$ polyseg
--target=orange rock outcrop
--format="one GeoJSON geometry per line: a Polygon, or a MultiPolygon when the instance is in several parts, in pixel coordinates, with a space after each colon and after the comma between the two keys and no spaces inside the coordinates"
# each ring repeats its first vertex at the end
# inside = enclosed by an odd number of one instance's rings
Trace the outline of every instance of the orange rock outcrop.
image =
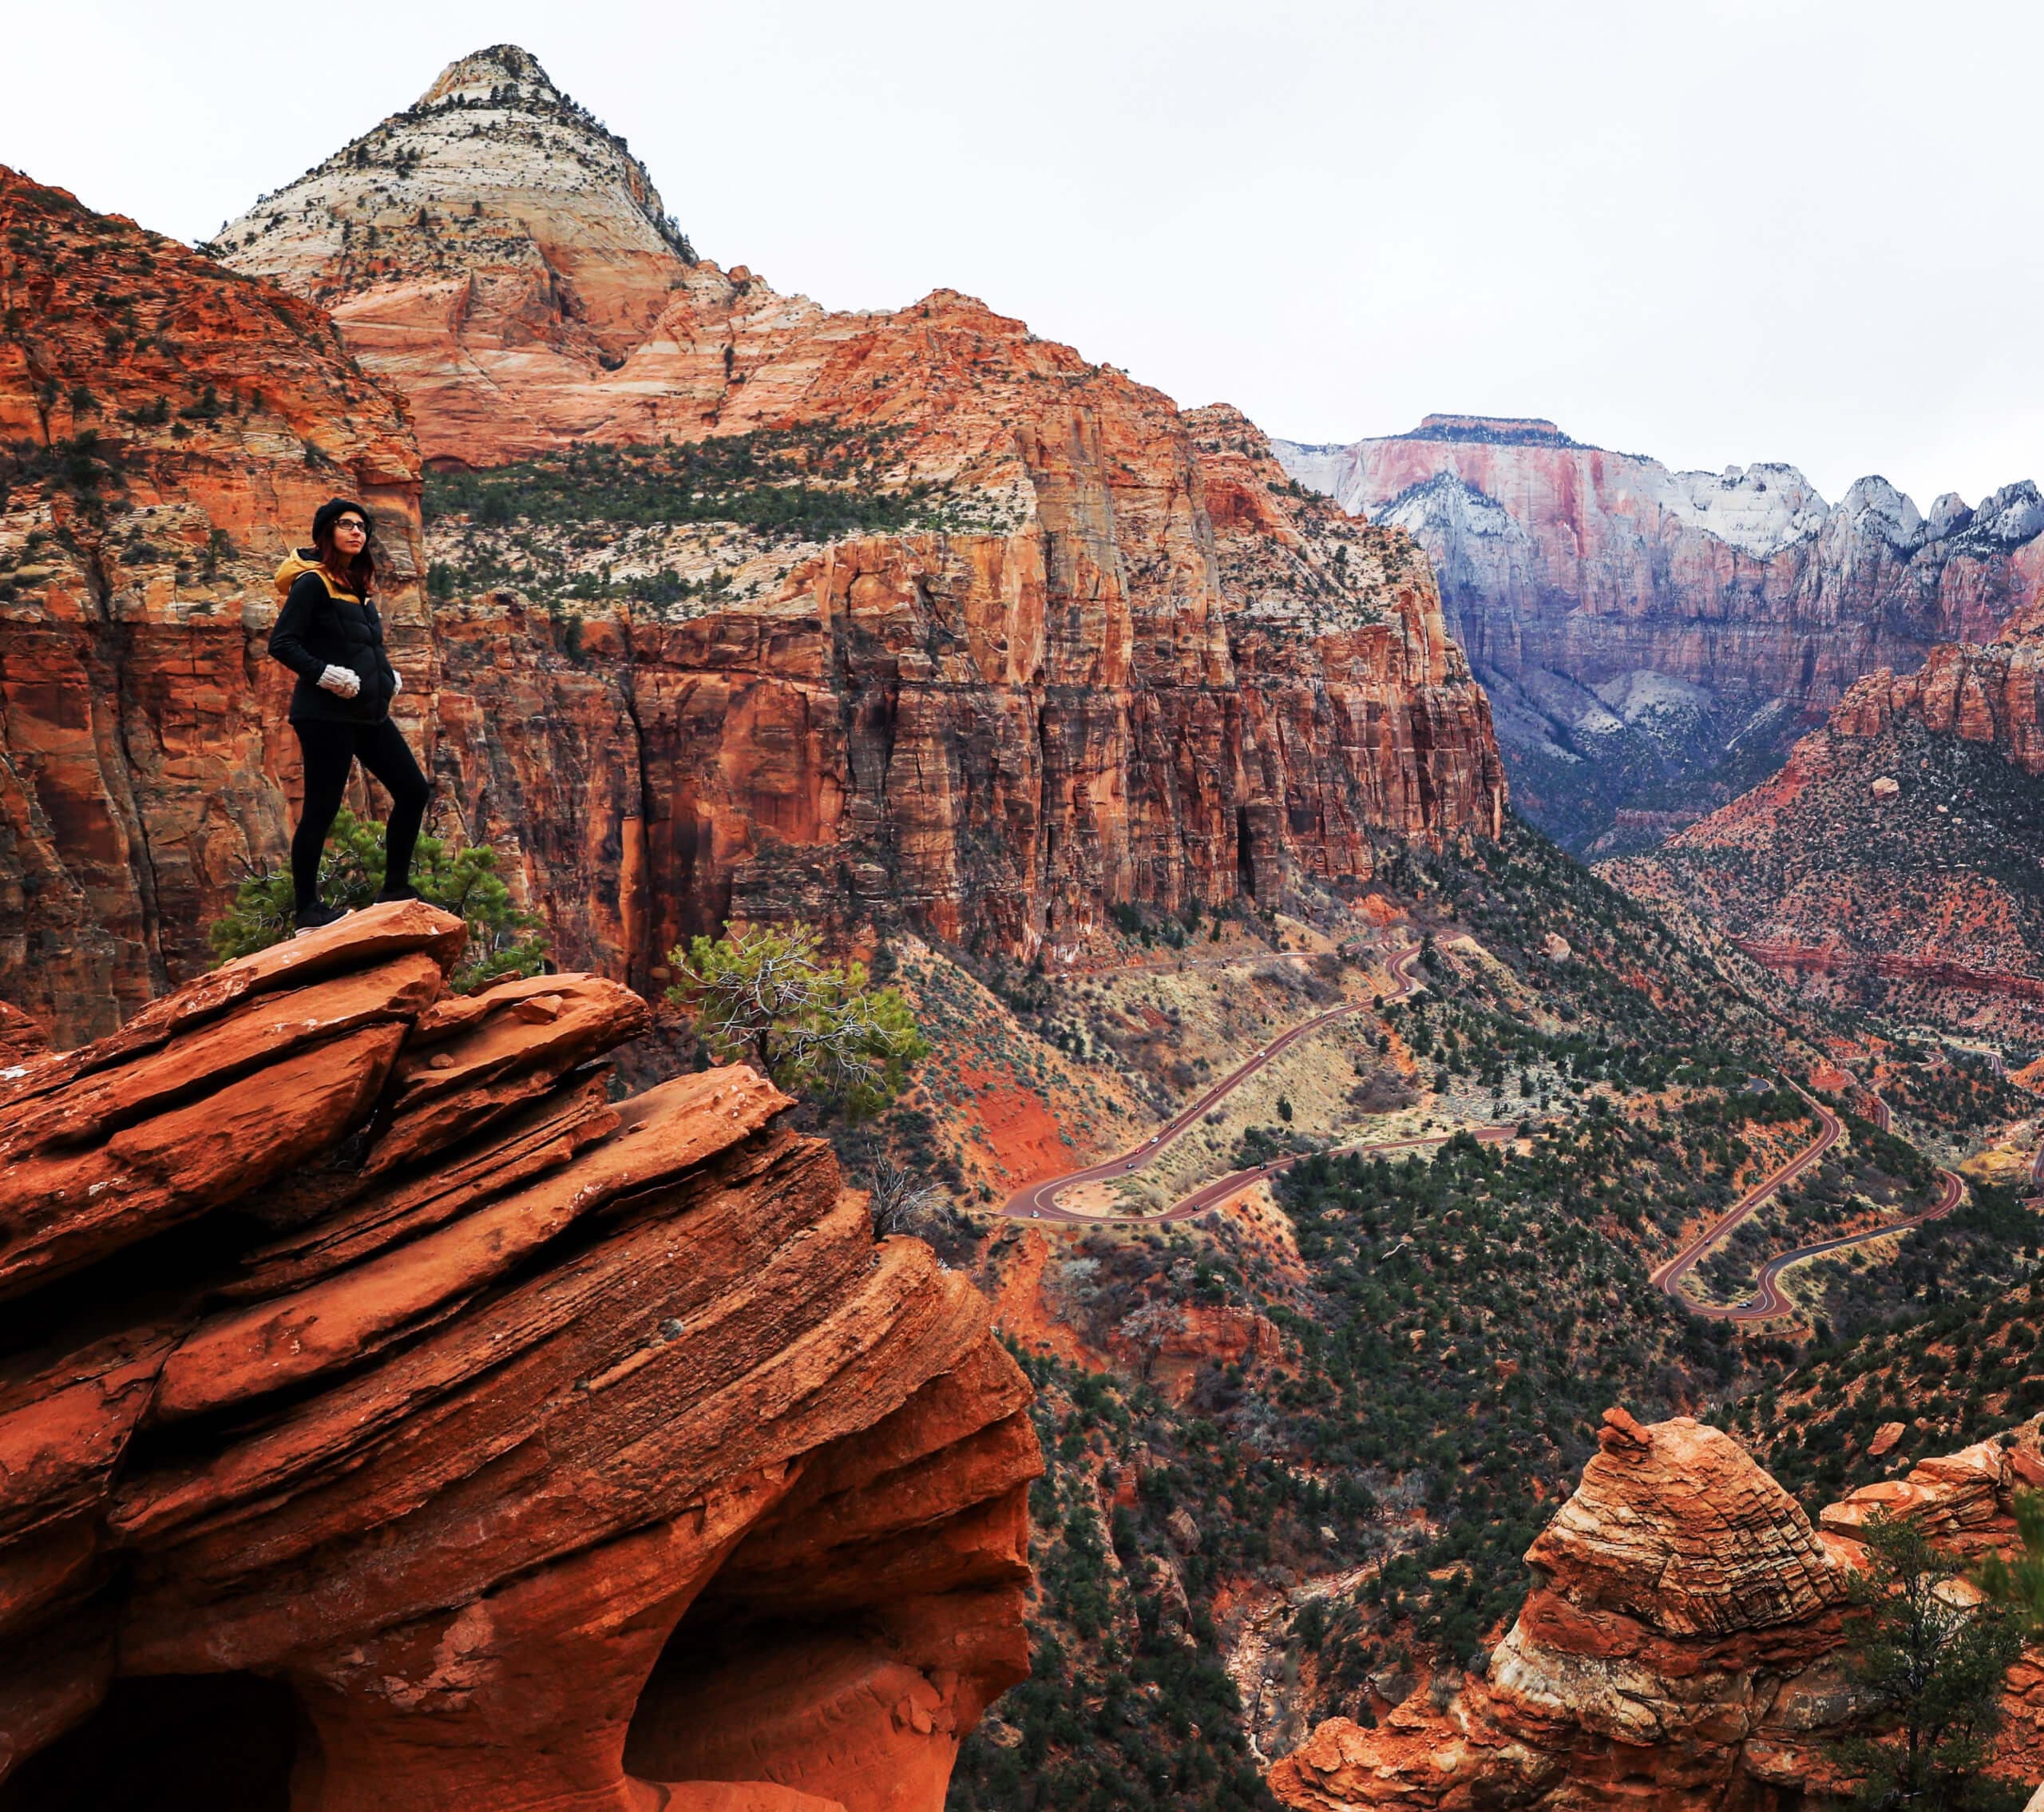
{"type": "Polygon", "coordinates": [[[991,1697],[1025,1673],[1026,1483],[1040,1469],[1024,1378],[991,1334],[985,1304],[916,1240],[881,1242],[825,1145],[778,1124],[786,1099],[743,1068],[710,1070],[613,1102],[603,1056],[647,1024],[643,1001],[600,977],[554,974],[451,999],[442,980],[464,936],[458,921],[418,903],[382,906],[215,972],[76,1051],[24,1056],[0,1083],[0,1774],[24,1803],[57,1803],[86,1788],[121,1798],[222,1755],[303,1812],[404,1806],[636,1809],[657,1802],[713,1812],[937,1812],[957,1745],[991,1697]]]}
{"type": "Polygon", "coordinates": [[[60,1043],[98,1034],[204,961],[204,930],[244,871],[279,859],[291,823],[295,751],[281,722],[285,679],[259,652],[272,604],[259,573],[327,489],[378,485],[406,728],[439,783],[438,826],[495,843],[549,922],[558,958],[651,989],[675,940],[733,917],[898,923],[1052,963],[1076,954],[1117,904],[1274,903],[1302,886],[1365,886],[1384,840],[1494,833],[1505,793],[1487,704],[1442,624],[1431,574],[1406,537],[1363,524],[1288,482],[1258,431],[1230,410],[1194,412],[953,291],[889,314],[831,314],[689,254],[625,150],[555,92],[528,57],[501,48],[455,65],[430,94],[222,235],[247,279],[17,180],[9,191],[37,231],[0,244],[8,280],[38,298],[34,367],[0,375],[21,421],[44,391],[99,383],[105,343],[152,294],[145,394],[170,397],[161,432],[101,410],[109,442],[145,438],[181,526],[153,591],[94,591],[147,529],[140,486],[105,486],[99,517],[50,470],[25,471],[0,526],[0,684],[11,698],[6,802],[17,840],[0,851],[0,992],[52,1025],[60,1043]],[[429,458],[482,464],[541,447],[747,434],[866,438],[885,454],[865,484],[952,498],[958,525],[802,545],[734,602],[546,613],[504,591],[437,602],[420,595],[415,454],[392,402],[349,359],[401,388],[429,458]],[[232,461],[266,502],[214,513],[208,466],[178,466],[232,427],[232,461]],[[230,306],[279,342],[216,347],[204,323],[230,306]],[[254,390],[304,433],[246,429],[254,390]],[[372,445],[319,427],[321,411],[381,424],[372,445]],[[335,308],[342,340],[269,276],[335,308]]]}
{"type": "Polygon", "coordinates": [[[1868,675],[1852,687],[1831,713],[1828,729],[1840,737],[1871,741],[1899,720],[1913,720],[1931,731],[1991,747],[2026,774],[2044,774],[2044,605],[2013,617],[1989,643],[1945,643],[1931,650],[1921,668],[1901,676],[1884,669],[1868,675]]]}
{"type": "MultiPolygon", "coordinates": [[[[1921,1520],[1943,1544],[1973,1555],[2013,1539],[2013,1493],[2044,1477],[2035,1421],[2007,1438],[1917,1465],[1906,1479],[1864,1487],[1812,1525],[1798,1505],[1731,1437],[1684,1417],[1646,1427],[1614,1408],[1577,1489],[1526,1554],[1535,1582],[1513,1628],[1491,1654],[1486,1671],[1440,1704],[1419,1691],[1372,1729],[1333,1719],[1270,1770],[1278,1799],[1301,1812],[1384,1807],[1440,1809],[1656,1807],[1658,1812],[1700,1812],[1729,1806],[1788,1809],[1834,1780],[1825,1746],[1851,1727],[1853,1696],[1837,1661],[1849,1581],[1864,1556],[1853,1534],[1876,1507],[1921,1520]]],[[[2008,1679],[2014,1707],[1997,1765],[2024,1779],[2044,1771],[2038,1735],[2044,1672],[2025,1663],[2008,1679]]]]}

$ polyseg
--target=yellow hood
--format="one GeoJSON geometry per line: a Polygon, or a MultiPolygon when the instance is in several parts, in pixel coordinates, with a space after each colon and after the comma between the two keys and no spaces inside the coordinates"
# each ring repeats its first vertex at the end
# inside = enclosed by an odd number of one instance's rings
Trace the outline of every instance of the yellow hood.
{"type": "Polygon", "coordinates": [[[292,551],[279,566],[275,577],[275,588],[280,600],[285,598],[297,578],[307,572],[319,573],[330,597],[356,599],[357,594],[336,586],[321,565],[316,549],[298,549],[292,551]]]}

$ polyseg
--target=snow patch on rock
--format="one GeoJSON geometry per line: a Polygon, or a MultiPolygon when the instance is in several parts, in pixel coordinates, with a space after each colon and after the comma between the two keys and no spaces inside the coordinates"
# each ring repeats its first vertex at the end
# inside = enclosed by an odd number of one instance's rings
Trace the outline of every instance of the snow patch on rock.
{"type": "Polygon", "coordinates": [[[1629,726],[1637,724],[1644,718],[1662,714],[1694,714],[1709,711],[1714,701],[1705,689],[1667,675],[1642,668],[1598,684],[1593,689],[1598,699],[1629,726]]]}
{"type": "Polygon", "coordinates": [[[1755,557],[1765,559],[1820,532],[1830,511],[1824,498],[1796,468],[1784,463],[1765,462],[1746,466],[1728,466],[1720,474],[1690,470],[1667,474],[1666,506],[1679,518],[1755,557]]]}

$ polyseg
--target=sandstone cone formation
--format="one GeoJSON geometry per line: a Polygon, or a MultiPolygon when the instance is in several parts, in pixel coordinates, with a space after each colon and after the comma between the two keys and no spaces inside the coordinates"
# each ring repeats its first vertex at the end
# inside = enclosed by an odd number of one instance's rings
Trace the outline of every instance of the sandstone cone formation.
{"type": "MultiPolygon", "coordinates": [[[[1418,1691],[1373,1729],[1333,1719],[1270,1771],[1279,1801],[1302,1812],[1348,1812],[1350,1808],[1656,1808],[1656,1812],[1800,1806],[1806,1790],[1832,1781],[1825,1744],[1852,1728],[1853,1695],[1837,1661],[1848,1581],[1864,1555],[1853,1534],[1875,1508],[1920,1519],[1943,1544],[1972,1555],[2012,1540],[2014,1492],[2044,1480],[2035,1421],[2009,1437],[1917,1465],[1906,1479],[1866,1487],[1812,1523],[1732,1437],[1684,1417],[1646,1427],[1613,1409],[1579,1487],[1527,1554],[1535,1583],[1514,1627],[1492,1653],[1487,1671],[1438,1707],[1418,1691]]],[[[2044,1671],[2025,1662],[2009,1675],[2011,1709],[1997,1766],[2026,1781],[2044,1772],[2044,1671]]]]}
{"type": "Polygon", "coordinates": [[[220,231],[212,248],[236,269],[286,283],[333,311],[353,348],[409,398],[428,455],[489,463],[557,444],[549,416],[593,374],[617,368],[647,334],[696,260],[629,147],[559,92],[533,58],[514,46],[497,46],[453,63],[413,107],[384,122],[220,231]],[[460,358],[445,356],[448,335],[459,342],[460,358]]]}
{"type": "MultiPolygon", "coordinates": [[[[399,716],[438,782],[438,827],[495,844],[568,963],[650,988],[675,939],[739,917],[901,925],[1053,964],[1079,950],[1125,902],[1173,911],[1366,885],[1386,843],[1495,833],[1505,795],[1487,703],[1444,625],[1428,567],[1404,534],[1365,525],[1289,482],[1258,430],[1228,409],[1182,413],[1166,397],[949,291],[893,313],[834,314],[688,255],[628,152],[557,93],[524,54],[502,48],[457,63],[425,98],[225,232],[220,246],[246,278],[16,179],[7,192],[34,230],[0,240],[4,280],[36,301],[26,361],[0,367],[0,409],[33,445],[0,517],[0,790],[16,836],[0,847],[0,992],[76,1043],[202,966],[205,930],[244,871],[280,860],[290,828],[296,750],[281,720],[288,676],[261,655],[273,609],[265,569],[325,491],[370,486],[398,581],[389,600],[405,688],[399,716]],[[790,543],[715,523],[720,589],[677,602],[539,600],[495,585],[435,601],[420,593],[415,450],[378,377],[400,388],[431,460],[480,466],[538,450],[748,440],[859,498],[898,501],[913,526],[790,543]],[[85,427],[129,480],[78,489],[57,452],[85,427]],[[118,383],[119,395],[78,419],[39,399],[118,383]],[[228,467],[257,503],[218,502],[228,467]],[[152,540],[160,498],[178,533],[152,540]]],[[[590,522],[602,565],[623,558],[616,523],[590,522]]]]}
{"type": "Polygon", "coordinates": [[[140,1796],[153,1774],[220,1765],[223,1798],[333,1812],[396,1806],[616,1809],[664,1803],[735,1812],[937,1812],[958,1742],[992,1696],[1025,1673],[1026,1482],[1040,1468],[1023,1377],[991,1334],[984,1303],[914,1240],[874,1241],[862,1200],[845,1194],[829,1148],[777,1124],[787,1100],[744,1068],[709,1070],[613,1103],[601,1056],[647,1023],[642,1001],[600,977],[554,974],[449,998],[442,980],[463,938],[459,922],[418,903],[382,906],[215,972],[79,1050],[23,1057],[0,1078],[0,1772],[8,1804],[140,1796]]]}

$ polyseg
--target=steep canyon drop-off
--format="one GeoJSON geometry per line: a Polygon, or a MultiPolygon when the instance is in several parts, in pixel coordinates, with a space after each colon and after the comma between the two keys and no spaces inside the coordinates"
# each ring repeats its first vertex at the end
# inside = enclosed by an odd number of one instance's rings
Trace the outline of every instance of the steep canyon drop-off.
{"type": "Polygon", "coordinates": [[[558,957],[646,983],[676,937],[739,914],[904,922],[1025,958],[1075,946],[1116,902],[1178,907],[1369,879],[1379,834],[1432,838],[1496,828],[1504,789],[1485,700],[1443,626],[1428,569],[1402,533],[1367,527],[1289,484],[1258,430],[1228,410],[1194,412],[949,291],[894,313],[835,315],[693,257],[636,163],[520,52],[504,47],[455,64],[424,98],[222,232],[218,247],[248,277],[16,176],[7,178],[0,415],[13,447],[0,569],[8,823],[0,988],[70,1040],[97,1033],[204,961],[202,929],[245,868],[277,859],[295,782],[281,681],[260,654],[271,607],[264,573],[320,494],[359,488],[375,510],[404,696],[399,710],[465,831],[509,848],[551,922],[558,957]],[[402,418],[350,359],[401,390],[427,460],[474,467],[559,449],[751,435],[832,471],[838,449],[860,450],[859,484],[924,500],[926,525],[782,547],[759,580],[675,607],[620,599],[544,613],[505,589],[437,601],[426,593],[416,450],[402,418]]]}

